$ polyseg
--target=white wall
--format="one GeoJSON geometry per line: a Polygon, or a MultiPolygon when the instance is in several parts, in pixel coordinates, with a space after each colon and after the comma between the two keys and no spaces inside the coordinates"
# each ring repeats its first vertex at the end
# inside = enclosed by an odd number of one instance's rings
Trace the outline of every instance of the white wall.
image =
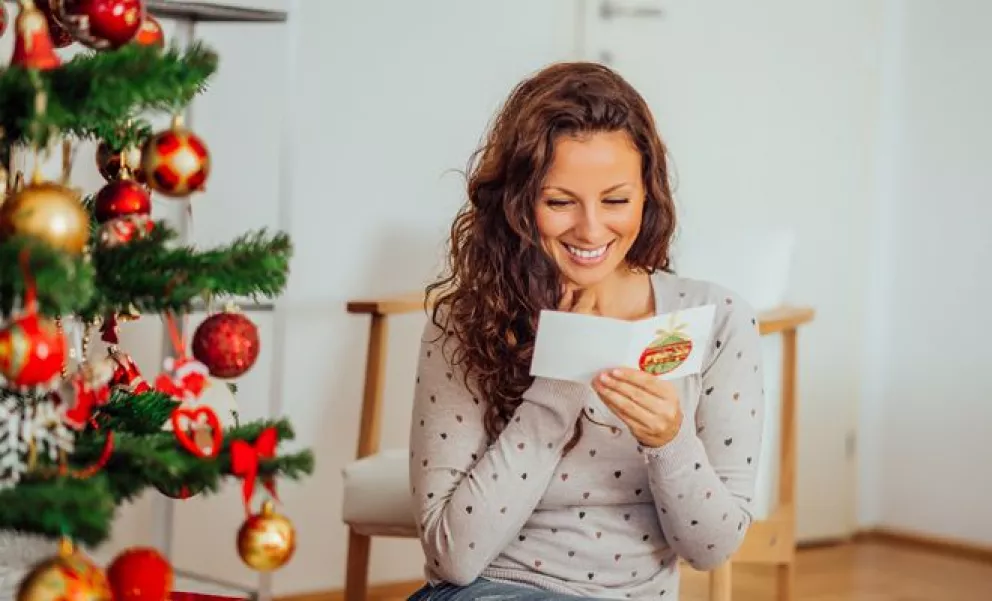
{"type": "MultiPolygon", "coordinates": [[[[290,228],[298,247],[287,297],[289,346],[284,361],[286,410],[299,427],[302,443],[313,445],[319,458],[316,476],[299,487],[283,486],[287,510],[302,528],[297,559],[274,576],[277,594],[342,587],[347,536],[341,521],[341,466],[354,458],[367,342],[367,319],[344,313],[347,299],[415,290],[433,275],[451,217],[463,199],[463,178],[452,170],[463,169],[495,109],[515,82],[530,72],[567,54],[571,23],[561,3],[537,3],[530,0],[467,3],[454,0],[415,2],[372,0],[344,2],[302,1],[302,29],[299,34],[301,84],[289,93],[297,98],[295,187],[290,228]]],[[[394,322],[387,387],[387,418],[383,424],[384,448],[406,445],[415,356],[424,317],[416,315],[394,322]]],[[[372,579],[379,581],[417,578],[422,575],[422,555],[417,541],[377,539],[373,545],[372,579]]]]}
{"type": "Polygon", "coordinates": [[[862,455],[860,519],[864,523],[992,545],[992,519],[988,513],[988,499],[992,497],[991,441],[992,436],[992,350],[986,338],[992,330],[988,301],[992,296],[992,236],[992,168],[992,116],[992,49],[987,26],[992,19],[992,5],[982,0],[958,0],[954,2],[894,1],[887,2],[886,66],[881,127],[879,207],[874,216],[874,286],[869,293],[870,319],[866,335],[868,380],[862,404],[862,455]]]}

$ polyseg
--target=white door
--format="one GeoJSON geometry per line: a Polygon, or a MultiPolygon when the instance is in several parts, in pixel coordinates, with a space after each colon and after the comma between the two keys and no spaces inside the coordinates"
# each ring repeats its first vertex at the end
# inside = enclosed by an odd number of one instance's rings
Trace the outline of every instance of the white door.
{"type": "MultiPolygon", "coordinates": [[[[750,298],[759,308],[782,301],[789,272],[788,289],[798,301],[814,304],[821,314],[814,328],[800,334],[799,533],[802,539],[827,539],[849,535],[854,527],[855,463],[848,447],[856,422],[857,360],[846,356],[845,345],[858,346],[857,309],[851,314],[829,314],[835,305],[843,306],[852,291],[844,284],[829,290],[816,275],[835,270],[859,277],[858,238],[846,252],[826,254],[811,243],[820,228],[836,227],[849,206],[853,210],[864,198],[837,190],[870,189],[869,182],[851,180],[871,171],[856,165],[864,157],[853,143],[871,119],[872,72],[858,44],[869,44],[873,13],[854,2],[818,4],[763,0],[759,2],[719,2],[708,0],[578,0],[582,7],[576,29],[582,58],[606,63],[624,75],[648,100],[669,150],[680,217],[675,267],[689,276],[716,279],[750,298]],[[840,363],[823,367],[825,356],[840,363]]],[[[771,399],[770,434],[777,438],[777,399],[771,399]]],[[[779,377],[778,365],[768,365],[771,382],[779,377]]],[[[774,459],[777,443],[766,446],[766,459],[774,459]]],[[[775,482],[763,478],[767,497],[775,482]]],[[[777,396],[777,386],[768,386],[769,396],[777,396]]]]}

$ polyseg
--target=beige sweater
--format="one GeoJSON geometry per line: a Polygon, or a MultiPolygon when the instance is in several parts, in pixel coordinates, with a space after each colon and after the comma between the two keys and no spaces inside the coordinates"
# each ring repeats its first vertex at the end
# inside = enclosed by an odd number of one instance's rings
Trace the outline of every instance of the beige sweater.
{"type": "Polygon", "coordinates": [[[651,277],[658,313],[713,303],[717,304],[712,343],[703,362],[702,373],[676,381],[685,417],[676,439],[661,448],[643,449],[588,385],[537,378],[525,394],[513,420],[491,446],[483,427],[484,404],[464,387],[460,372],[448,363],[437,328],[429,321],[423,336],[411,428],[410,476],[428,581],[468,584],[478,577],[525,584],[551,591],[603,598],[678,598],[678,556],[700,570],[714,567],[736,552],[749,525],[762,430],[764,397],[759,335],[753,310],[735,294],[711,284],[660,273],[651,277]],[[617,426],[613,429],[585,422],[582,440],[563,458],[562,451],[584,406],[597,421],[617,426]]]}

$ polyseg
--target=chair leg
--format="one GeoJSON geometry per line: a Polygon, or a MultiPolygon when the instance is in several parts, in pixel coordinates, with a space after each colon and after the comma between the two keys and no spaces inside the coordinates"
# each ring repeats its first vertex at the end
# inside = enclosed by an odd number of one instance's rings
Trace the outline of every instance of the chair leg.
{"type": "Polygon", "coordinates": [[[710,571],[709,578],[709,601],[731,601],[732,591],[732,565],[729,560],[710,571]]]}
{"type": "Polygon", "coordinates": [[[777,592],[776,601],[793,601],[794,597],[795,574],[795,566],[794,561],[777,566],[776,574],[777,584],[777,592]]]}
{"type": "Polygon", "coordinates": [[[345,587],[345,601],[366,601],[368,592],[368,573],[370,554],[370,547],[371,537],[357,533],[353,529],[349,529],[347,568],[345,587]]]}

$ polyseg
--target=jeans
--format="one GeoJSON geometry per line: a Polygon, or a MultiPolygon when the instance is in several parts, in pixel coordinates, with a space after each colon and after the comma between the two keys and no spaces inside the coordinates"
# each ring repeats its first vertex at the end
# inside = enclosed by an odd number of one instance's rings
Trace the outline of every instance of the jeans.
{"type": "Polygon", "coordinates": [[[427,584],[409,597],[406,601],[564,601],[593,600],[593,598],[550,592],[529,586],[490,581],[484,578],[479,578],[467,586],[462,586],[446,583],[441,583],[435,586],[427,584]]]}

